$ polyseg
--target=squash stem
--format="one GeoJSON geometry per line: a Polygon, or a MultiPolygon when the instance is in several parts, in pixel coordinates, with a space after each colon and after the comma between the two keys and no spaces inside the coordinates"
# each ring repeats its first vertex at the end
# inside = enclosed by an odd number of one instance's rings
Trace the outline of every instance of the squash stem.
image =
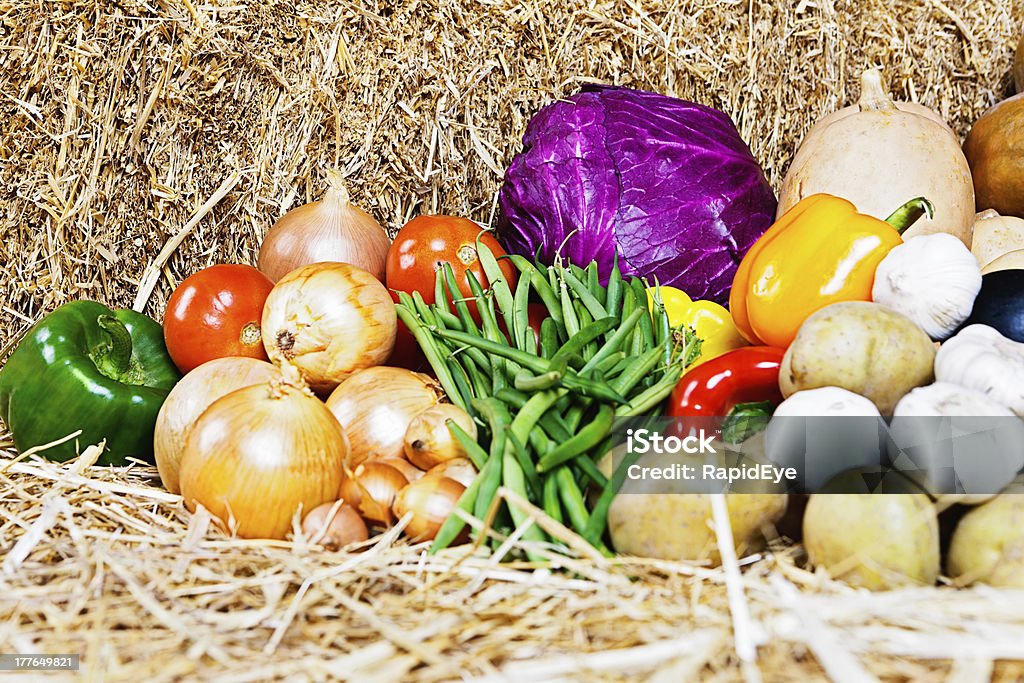
{"type": "Polygon", "coordinates": [[[918,197],[908,201],[902,205],[886,218],[885,221],[894,227],[901,235],[922,217],[926,215],[931,220],[934,216],[934,207],[932,203],[924,197],[918,197]]]}

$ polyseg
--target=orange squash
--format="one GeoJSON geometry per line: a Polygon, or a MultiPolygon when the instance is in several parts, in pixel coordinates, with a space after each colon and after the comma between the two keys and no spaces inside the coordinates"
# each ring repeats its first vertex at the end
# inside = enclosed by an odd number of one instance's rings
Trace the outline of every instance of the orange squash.
{"type": "Polygon", "coordinates": [[[986,112],[975,122],[964,144],[964,151],[969,163],[973,177],[978,211],[993,209],[1004,215],[1024,217],[1024,92],[997,104],[986,112]]]}

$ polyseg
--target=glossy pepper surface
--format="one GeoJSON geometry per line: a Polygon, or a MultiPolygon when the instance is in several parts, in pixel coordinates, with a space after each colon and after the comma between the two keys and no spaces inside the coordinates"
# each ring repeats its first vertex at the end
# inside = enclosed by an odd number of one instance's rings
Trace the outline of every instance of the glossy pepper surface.
{"type": "Polygon", "coordinates": [[[700,364],[736,348],[746,346],[747,342],[739,332],[728,310],[719,304],[712,301],[703,300],[693,301],[685,291],[674,287],[661,286],[647,288],[649,306],[653,307],[656,290],[662,301],[671,326],[676,327],[683,325],[690,327],[701,341],[700,355],[691,366],[700,364]]]}
{"type": "Polygon", "coordinates": [[[779,370],[785,351],[781,349],[763,346],[749,346],[730,351],[698,366],[690,369],[680,378],[668,402],[667,414],[672,417],[709,416],[727,416],[733,408],[742,403],[769,402],[777,405],[783,401],[778,380],[779,370]]]}
{"type": "Polygon", "coordinates": [[[858,212],[850,201],[829,195],[817,194],[803,199],[777,221],[753,246],[743,258],[735,276],[730,297],[730,311],[740,333],[751,343],[784,348],[791,343],[802,323],[814,312],[830,304],[843,301],[870,301],[875,269],[890,250],[902,243],[901,233],[923,215],[932,211],[930,202],[920,197],[900,207],[884,221],[858,212]]]}
{"type": "Polygon", "coordinates": [[[43,451],[42,456],[59,461],[70,459],[83,448],[106,439],[106,448],[98,463],[109,465],[124,465],[127,455],[152,461],[153,433],[156,416],[167,394],[181,377],[164,347],[162,326],[146,316],[129,310],[112,310],[93,301],[76,301],[61,306],[36,324],[26,335],[0,372],[0,417],[12,433],[18,451],[57,441],[80,429],[80,436],[43,451]]]}

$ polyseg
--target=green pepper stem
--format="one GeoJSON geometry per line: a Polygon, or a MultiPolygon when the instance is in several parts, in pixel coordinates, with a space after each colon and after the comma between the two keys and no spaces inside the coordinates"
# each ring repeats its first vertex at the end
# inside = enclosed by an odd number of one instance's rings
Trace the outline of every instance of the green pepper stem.
{"type": "Polygon", "coordinates": [[[934,217],[934,207],[932,203],[924,197],[918,197],[908,201],[902,205],[886,218],[885,221],[894,227],[897,231],[901,235],[923,216],[927,215],[930,220],[934,217]]]}
{"type": "Polygon", "coordinates": [[[97,318],[97,324],[108,334],[110,342],[108,346],[97,353],[96,363],[99,370],[105,375],[114,379],[119,379],[129,371],[132,349],[132,340],[129,332],[123,323],[114,316],[102,315],[97,318]]]}

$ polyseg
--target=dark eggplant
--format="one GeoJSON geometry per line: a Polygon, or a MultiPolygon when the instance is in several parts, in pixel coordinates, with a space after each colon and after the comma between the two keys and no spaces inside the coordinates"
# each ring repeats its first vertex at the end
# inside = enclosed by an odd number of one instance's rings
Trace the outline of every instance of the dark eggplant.
{"type": "Polygon", "coordinates": [[[973,324],[983,324],[992,327],[1008,338],[1018,342],[1024,342],[1024,270],[1019,269],[996,271],[983,275],[981,289],[975,301],[971,315],[960,328],[973,324]]]}

